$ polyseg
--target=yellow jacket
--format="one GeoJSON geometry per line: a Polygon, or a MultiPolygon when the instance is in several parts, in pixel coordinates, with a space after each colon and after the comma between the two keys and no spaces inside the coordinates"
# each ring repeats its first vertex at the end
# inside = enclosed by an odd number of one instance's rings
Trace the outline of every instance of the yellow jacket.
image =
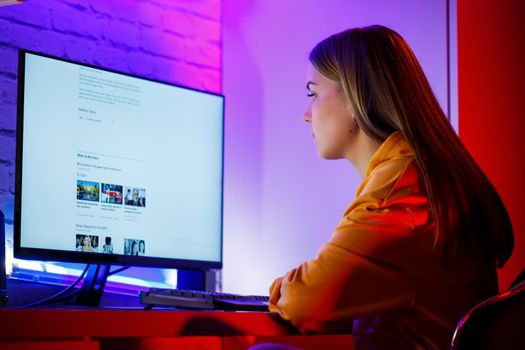
{"type": "Polygon", "coordinates": [[[449,349],[454,329],[461,316],[477,303],[498,292],[496,266],[467,258],[455,259],[453,268],[446,269],[441,249],[434,247],[433,225],[429,219],[429,203],[413,150],[400,132],[395,132],[383,143],[370,160],[365,178],[357,190],[356,199],[350,204],[328,242],[321,247],[315,259],[306,262],[274,281],[270,289],[270,310],[278,313],[302,331],[324,332],[352,328],[356,348],[389,349],[449,349]]]}

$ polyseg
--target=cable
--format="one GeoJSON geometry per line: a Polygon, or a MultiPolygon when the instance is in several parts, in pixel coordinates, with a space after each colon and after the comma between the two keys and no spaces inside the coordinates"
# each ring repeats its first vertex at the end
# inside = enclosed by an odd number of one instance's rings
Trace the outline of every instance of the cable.
{"type": "Polygon", "coordinates": [[[14,307],[17,308],[27,308],[36,306],[54,301],[64,300],[80,292],[77,290],[70,294],[62,298],[62,296],[77,285],[83,278],[87,272],[90,266],[91,265],[87,264],[83,271],[73,283],[67,287],[55,294],[47,298],[31,303],[24,305],[14,307]]]}
{"type": "MultiPolygon", "coordinates": [[[[67,287],[55,294],[47,298],[28,304],[14,307],[17,308],[27,308],[36,306],[44,304],[51,302],[55,302],[65,300],[79,293],[81,290],[76,290],[66,295],[65,294],[76,286],[83,278],[86,274],[91,264],[87,264],[83,271],[73,283],[67,287]]],[[[108,276],[116,274],[128,269],[130,267],[121,267],[117,269],[108,273],[108,276]]]]}
{"type": "Polygon", "coordinates": [[[67,295],[60,297],[55,298],[54,301],[55,302],[59,302],[70,298],[80,293],[80,289],[76,289],[67,295]]]}
{"type": "Polygon", "coordinates": [[[125,270],[129,269],[129,267],[123,267],[119,268],[115,270],[108,273],[108,277],[109,276],[116,274],[125,270]]]}

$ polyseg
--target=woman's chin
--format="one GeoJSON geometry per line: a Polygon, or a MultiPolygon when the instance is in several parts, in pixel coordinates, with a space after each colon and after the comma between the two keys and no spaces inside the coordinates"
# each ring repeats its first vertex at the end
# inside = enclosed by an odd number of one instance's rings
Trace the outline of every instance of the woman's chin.
{"type": "Polygon", "coordinates": [[[326,151],[328,150],[323,150],[318,148],[317,151],[319,156],[324,159],[328,160],[341,159],[341,156],[332,152],[326,151]]]}

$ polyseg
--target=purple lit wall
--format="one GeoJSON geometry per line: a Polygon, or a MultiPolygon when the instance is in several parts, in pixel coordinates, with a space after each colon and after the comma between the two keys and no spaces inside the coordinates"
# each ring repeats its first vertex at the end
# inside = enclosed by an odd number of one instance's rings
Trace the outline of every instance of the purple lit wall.
{"type": "Polygon", "coordinates": [[[305,260],[313,258],[321,244],[327,241],[345,209],[354,198],[356,187],[361,181],[356,171],[345,161],[324,161],[317,156],[309,127],[300,118],[306,106],[305,72],[308,53],[315,43],[332,33],[351,27],[375,24],[390,26],[406,38],[419,58],[437,96],[444,108],[447,103],[446,1],[392,0],[290,0],[286,1],[268,0],[241,1],[223,0],[223,61],[224,93],[226,97],[226,136],[225,267],[223,273],[223,290],[251,293],[266,293],[272,280],[305,260]]]}
{"type": "Polygon", "coordinates": [[[7,233],[12,235],[14,180],[16,109],[17,49],[24,48],[125,72],[214,92],[221,92],[221,40],[221,0],[141,0],[47,0],[43,1],[28,1],[24,4],[0,7],[0,207],[7,217],[7,233]]]}

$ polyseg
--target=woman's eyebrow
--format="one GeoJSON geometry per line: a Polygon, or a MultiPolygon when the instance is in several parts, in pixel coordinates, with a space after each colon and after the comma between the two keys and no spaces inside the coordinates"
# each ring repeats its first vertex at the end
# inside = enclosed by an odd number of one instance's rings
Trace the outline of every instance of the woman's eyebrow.
{"type": "Polygon", "coordinates": [[[309,81],[306,83],[306,89],[310,91],[310,85],[317,85],[315,82],[309,81]]]}

